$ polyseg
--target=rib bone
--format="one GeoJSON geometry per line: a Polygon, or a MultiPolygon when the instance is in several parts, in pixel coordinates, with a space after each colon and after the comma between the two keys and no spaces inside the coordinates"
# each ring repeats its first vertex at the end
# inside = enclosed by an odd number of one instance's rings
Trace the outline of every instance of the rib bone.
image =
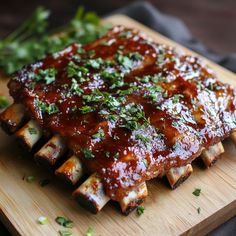
{"type": "Polygon", "coordinates": [[[141,184],[137,189],[132,191],[125,197],[119,202],[120,204],[121,209],[124,214],[127,215],[132,211],[139,205],[140,205],[147,196],[148,194],[146,183],[145,182],[141,184]]]}
{"type": "Polygon", "coordinates": [[[58,135],[54,135],[39,151],[35,154],[35,160],[40,163],[45,163],[49,165],[54,165],[59,158],[62,157],[66,150],[66,147],[64,142],[62,138],[58,135]]]}
{"type": "Polygon", "coordinates": [[[201,157],[204,163],[207,168],[211,167],[217,160],[220,155],[220,154],[224,153],[224,148],[221,142],[217,143],[211,146],[207,149],[204,149],[201,155],[201,157]]]}
{"type": "Polygon", "coordinates": [[[192,165],[190,164],[185,165],[187,166],[176,167],[172,168],[168,171],[166,173],[167,178],[172,189],[174,189],[176,188],[182,183],[190,176],[193,171],[192,165]]]}
{"type": "Polygon", "coordinates": [[[21,126],[23,121],[24,121],[25,115],[25,109],[23,105],[14,103],[3,112],[0,117],[0,122],[2,127],[5,131],[6,133],[11,134],[15,133],[20,127],[21,126]]]}
{"type": "Polygon", "coordinates": [[[94,173],[80,186],[73,192],[73,195],[77,202],[83,207],[95,214],[101,210],[104,206],[110,199],[105,193],[104,190],[102,181],[100,176],[96,173],[94,173]]]}
{"type": "Polygon", "coordinates": [[[80,178],[81,178],[83,174],[81,160],[80,162],[79,158],[74,155],[73,155],[61,166],[55,171],[55,174],[60,177],[61,177],[66,180],[72,183],[72,184],[76,184],[80,178]]]}
{"type": "MultiPolygon", "coordinates": [[[[91,212],[95,214],[99,212],[105,205],[110,199],[105,193],[104,190],[102,181],[100,176],[96,173],[95,173],[89,177],[86,181],[73,192],[73,195],[77,202],[83,207],[91,212]]],[[[147,194],[148,194],[146,184],[142,183],[138,188],[132,191],[125,197],[119,202],[123,213],[127,215],[140,204],[142,203],[144,198],[146,198],[147,194]]]]}
{"type": "Polygon", "coordinates": [[[38,142],[42,135],[42,131],[40,127],[39,126],[36,121],[32,120],[31,119],[28,123],[15,133],[15,135],[24,145],[27,149],[31,150],[36,143],[38,142]]]}
{"type": "MultiPolygon", "coordinates": [[[[94,173],[80,186],[74,191],[73,195],[79,204],[94,213],[96,213],[100,211],[110,199],[105,193],[101,178],[98,173],[94,173]]],[[[45,161],[52,166],[65,152],[66,148],[62,138],[58,135],[54,135],[35,155],[35,159],[40,162],[45,161]]],[[[83,171],[81,162],[78,157],[73,155],[60,167],[55,171],[56,175],[61,176],[73,184],[76,184],[82,175],[83,171]]],[[[146,184],[142,183],[138,188],[132,191],[119,202],[122,212],[126,215],[139,205],[148,194],[146,184]]],[[[20,125],[25,115],[23,106],[18,104],[14,104],[6,110],[1,117],[2,124],[11,132],[14,132],[20,125]],[[16,117],[12,116],[17,113],[16,117]]],[[[31,120],[16,133],[16,137],[22,140],[22,141],[30,150],[35,145],[42,135],[41,129],[35,121],[31,120]]],[[[180,185],[193,171],[191,164],[187,164],[186,166],[172,168],[165,173],[172,189],[174,189],[180,185]]],[[[222,143],[220,142],[214,145],[213,145],[207,149],[204,149],[201,155],[202,158],[207,167],[211,166],[215,162],[217,158],[224,150],[222,143]]],[[[231,135],[232,140],[236,140],[236,135],[233,131],[231,135]]]]}

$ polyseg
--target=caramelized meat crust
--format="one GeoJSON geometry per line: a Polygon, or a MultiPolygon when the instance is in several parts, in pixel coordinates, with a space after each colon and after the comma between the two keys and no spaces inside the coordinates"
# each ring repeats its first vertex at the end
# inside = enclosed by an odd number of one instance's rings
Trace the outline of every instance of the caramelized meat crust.
{"type": "Polygon", "coordinates": [[[109,33],[93,43],[83,46],[76,44],[72,44],[60,52],[48,56],[43,60],[28,66],[19,71],[9,83],[10,92],[16,103],[22,103],[29,111],[32,117],[39,123],[43,130],[58,134],[64,138],[69,148],[80,158],[88,172],[92,173],[96,172],[101,175],[107,195],[112,199],[118,201],[126,195],[131,190],[145,181],[162,174],[172,168],[186,165],[199,155],[202,150],[224,139],[236,128],[235,117],[235,90],[229,85],[219,82],[213,72],[202,63],[199,58],[185,55],[168,46],[155,43],[138,31],[118,26],[112,29],[109,33]]]}

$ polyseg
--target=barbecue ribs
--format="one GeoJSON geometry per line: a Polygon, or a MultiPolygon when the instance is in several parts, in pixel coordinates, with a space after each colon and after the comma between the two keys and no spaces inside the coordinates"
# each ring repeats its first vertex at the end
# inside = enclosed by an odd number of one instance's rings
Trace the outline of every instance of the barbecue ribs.
{"type": "Polygon", "coordinates": [[[110,32],[93,43],[83,46],[76,44],[72,44],[60,52],[49,55],[43,60],[27,66],[14,75],[8,86],[15,103],[1,115],[2,127],[9,133],[15,133],[16,137],[22,140],[25,146],[30,149],[43,137],[49,141],[35,154],[35,161],[52,166],[60,160],[64,162],[56,171],[57,175],[62,177],[75,185],[84,173],[91,174],[85,182],[74,191],[73,196],[83,206],[96,213],[111,199],[119,202],[123,212],[127,214],[139,204],[148,195],[145,181],[166,175],[172,188],[176,187],[192,173],[191,162],[200,155],[207,167],[211,166],[224,150],[221,141],[231,135],[235,142],[234,128],[236,128],[235,109],[236,104],[235,91],[231,86],[218,81],[212,70],[203,64],[199,58],[183,54],[168,46],[155,43],[138,31],[118,26],[113,28],[110,32]]]}

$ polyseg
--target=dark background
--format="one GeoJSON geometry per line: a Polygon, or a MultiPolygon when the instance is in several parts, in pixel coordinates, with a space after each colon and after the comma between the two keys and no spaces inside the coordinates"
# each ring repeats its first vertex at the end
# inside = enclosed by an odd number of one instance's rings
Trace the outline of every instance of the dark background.
{"type": "MultiPolygon", "coordinates": [[[[150,0],[151,3],[159,10],[164,13],[179,17],[187,26],[195,38],[199,39],[206,47],[223,54],[234,52],[236,52],[236,0],[150,0]]],[[[101,16],[109,13],[119,8],[135,2],[134,0],[59,0],[0,0],[0,38],[5,36],[19,25],[23,20],[27,18],[38,5],[42,5],[50,9],[52,13],[51,18],[51,28],[65,24],[74,14],[78,6],[82,5],[86,8],[84,9],[96,11],[101,16]]],[[[210,234],[212,236],[216,236],[235,235],[235,229],[236,219],[235,217],[210,234]]],[[[9,235],[0,222],[0,236],[4,235],[5,236],[9,235]]]]}
{"type": "MultiPolygon", "coordinates": [[[[200,40],[209,48],[221,53],[228,53],[236,50],[236,0],[149,0],[154,5],[161,11],[178,17],[184,21],[194,36],[200,40]]],[[[52,10],[52,26],[61,25],[68,21],[68,19],[72,17],[78,5],[84,5],[86,9],[95,11],[100,15],[106,14],[118,8],[129,4],[136,1],[132,0],[96,0],[42,0],[0,0],[0,37],[2,37],[19,25],[38,5],[42,5],[52,10]]]]}

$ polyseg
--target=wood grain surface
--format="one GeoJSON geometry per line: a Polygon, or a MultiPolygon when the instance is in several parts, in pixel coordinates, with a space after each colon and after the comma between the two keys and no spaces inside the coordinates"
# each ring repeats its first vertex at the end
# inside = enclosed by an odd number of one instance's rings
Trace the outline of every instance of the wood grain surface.
{"type": "MultiPolygon", "coordinates": [[[[204,169],[197,163],[193,164],[194,172],[190,178],[182,185],[173,191],[167,186],[164,180],[162,181],[155,179],[148,183],[149,196],[144,204],[146,210],[142,216],[137,216],[135,212],[126,217],[121,215],[120,211],[116,209],[115,205],[110,203],[97,215],[93,215],[77,205],[71,197],[72,187],[67,186],[55,178],[53,174],[36,165],[32,159],[32,155],[25,154],[18,148],[16,143],[13,138],[6,135],[0,130],[0,207],[1,209],[0,216],[10,231],[15,235],[51,235],[49,236],[58,235],[58,230],[62,229],[55,221],[56,217],[61,215],[71,219],[75,225],[73,229],[74,235],[84,235],[89,226],[92,226],[94,230],[94,236],[99,235],[105,236],[108,235],[150,235],[204,235],[236,214],[236,149],[230,140],[225,140],[223,143],[226,151],[216,165],[209,169],[204,169]],[[49,220],[49,225],[41,225],[36,222],[39,216],[47,216],[49,220]],[[37,183],[41,180],[46,178],[51,179],[51,183],[43,188],[37,183]],[[33,175],[37,179],[33,183],[29,183],[22,179],[23,176],[33,175]],[[195,188],[202,188],[201,196],[197,197],[192,194],[195,188]],[[200,215],[196,210],[200,207],[201,209],[200,215]]],[[[155,41],[179,47],[191,54],[193,53],[138,23],[124,16],[115,15],[105,20],[115,24],[122,24],[128,27],[134,27],[142,30],[155,41]]],[[[236,85],[236,76],[232,73],[207,60],[207,64],[216,72],[219,80],[236,85]]],[[[0,95],[7,95],[6,80],[0,80],[0,95]]]]}

